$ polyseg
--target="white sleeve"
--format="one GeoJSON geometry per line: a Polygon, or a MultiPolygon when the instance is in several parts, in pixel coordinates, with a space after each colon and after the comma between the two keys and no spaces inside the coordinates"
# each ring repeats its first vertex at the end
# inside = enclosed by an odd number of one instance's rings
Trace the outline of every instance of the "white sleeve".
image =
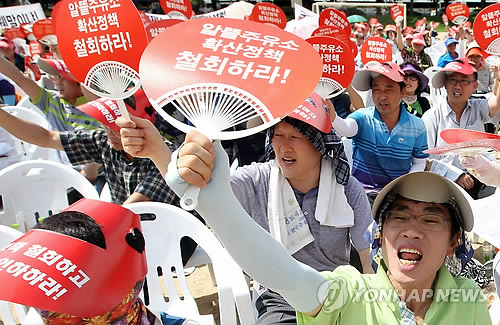
{"type": "Polygon", "coordinates": [[[337,117],[333,120],[332,125],[335,130],[340,136],[351,137],[355,136],[357,134],[358,130],[358,125],[356,121],[356,120],[347,117],[346,119],[342,119],[341,117],[337,116],[335,116],[337,117]]]}
{"type": "Polygon", "coordinates": [[[413,157],[412,162],[412,164],[410,168],[410,173],[419,171],[423,171],[425,170],[426,162],[426,158],[417,158],[413,157]]]}
{"type": "MultiPolygon", "coordinates": [[[[322,274],[310,267],[297,261],[289,254],[287,249],[254,221],[244,210],[231,190],[229,178],[229,161],[226,154],[219,141],[214,142],[216,149],[216,160],[211,179],[206,187],[200,190],[196,211],[208,222],[225,248],[242,269],[261,284],[281,294],[289,304],[299,311],[307,313],[314,310],[322,304],[328,292],[318,295],[321,285],[327,280],[322,274]]],[[[182,196],[188,184],[180,177],[177,171],[177,150],[172,154],[172,158],[165,178],[168,184],[177,195],[182,196]]]]}

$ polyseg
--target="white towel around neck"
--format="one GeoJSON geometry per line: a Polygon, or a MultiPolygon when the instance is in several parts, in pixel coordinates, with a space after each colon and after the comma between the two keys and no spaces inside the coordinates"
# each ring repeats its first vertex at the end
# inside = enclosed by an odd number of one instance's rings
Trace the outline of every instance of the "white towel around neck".
{"type": "MultiPolygon", "coordinates": [[[[296,198],[293,190],[286,178],[283,175],[276,160],[272,160],[271,167],[267,210],[268,216],[269,229],[272,236],[282,243],[288,250],[290,254],[293,254],[314,240],[309,228],[307,221],[296,198]]],[[[348,203],[344,191],[344,186],[337,183],[335,175],[332,170],[331,161],[323,158],[321,168],[319,188],[316,206],[315,218],[321,225],[341,228],[354,226],[354,214],[352,209],[348,203]]]]}

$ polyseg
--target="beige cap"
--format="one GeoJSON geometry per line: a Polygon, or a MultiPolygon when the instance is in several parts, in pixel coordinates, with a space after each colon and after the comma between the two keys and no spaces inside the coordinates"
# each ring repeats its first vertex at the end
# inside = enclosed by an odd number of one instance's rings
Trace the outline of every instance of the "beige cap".
{"type": "Polygon", "coordinates": [[[471,231],[473,227],[474,223],[473,211],[469,202],[470,197],[461,187],[438,174],[431,172],[424,171],[406,174],[397,178],[385,186],[378,195],[372,207],[372,212],[374,216],[387,195],[393,192],[405,198],[417,201],[433,203],[447,203],[454,198],[462,216],[462,223],[465,231],[471,231]]]}

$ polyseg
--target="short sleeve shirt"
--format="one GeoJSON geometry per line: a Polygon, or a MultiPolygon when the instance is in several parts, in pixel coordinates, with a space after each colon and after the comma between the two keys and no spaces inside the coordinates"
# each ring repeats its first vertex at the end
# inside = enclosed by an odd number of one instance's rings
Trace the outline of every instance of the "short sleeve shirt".
{"type": "Polygon", "coordinates": [[[101,129],[92,131],[62,132],[60,135],[60,139],[66,153],[72,164],[86,164],[94,162],[103,164],[105,178],[109,185],[113,203],[122,204],[131,195],[135,192],[142,194],[151,199],[152,201],[178,205],[178,198],[174,192],[169,188],[159,171],[150,159],[142,158],[135,158],[131,161],[127,159],[123,151],[114,150],[109,144],[107,136],[105,131],[101,129]]]}
{"type": "Polygon", "coordinates": [[[358,132],[353,138],[353,162],[352,173],[363,185],[365,189],[379,191],[387,184],[396,178],[409,172],[413,158],[425,158],[429,156],[422,151],[427,150],[427,136],[424,123],[421,119],[409,113],[403,105],[401,105],[399,122],[390,132],[375,107],[363,108],[352,113],[347,117],[354,119],[358,125],[358,132]]]}
{"type": "MultiPolygon", "coordinates": [[[[314,317],[309,317],[297,311],[297,321],[298,325],[359,324],[403,324],[403,318],[401,314],[400,299],[386,275],[387,270],[382,263],[375,274],[362,274],[350,266],[342,266],[331,272],[324,272],[325,277],[332,281],[330,285],[331,290],[320,312],[314,317]]],[[[486,300],[481,290],[472,280],[459,277],[453,277],[443,264],[438,271],[433,292],[433,301],[426,313],[424,319],[424,324],[436,325],[441,324],[491,324],[486,300]]],[[[407,297],[412,297],[410,292],[407,297]]]]}

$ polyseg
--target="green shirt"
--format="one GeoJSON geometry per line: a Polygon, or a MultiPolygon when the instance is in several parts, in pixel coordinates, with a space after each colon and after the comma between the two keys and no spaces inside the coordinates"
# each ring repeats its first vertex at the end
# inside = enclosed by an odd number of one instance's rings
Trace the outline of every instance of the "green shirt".
{"type": "MultiPolygon", "coordinates": [[[[379,324],[403,324],[399,302],[401,303],[386,274],[386,268],[383,264],[378,269],[377,274],[361,274],[354,268],[350,266],[340,266],[332,272],[322,272],[331,281],[329,295],[324,304],[322,309],[316,317],[309,317],[297,311],[297,321],[299,325],[308,324],[326,325],[331,324],[368,324],[372,325],[379,324]]],[[[477,324],[486,325],[491,323],[485,298],[480,288],[471,280],[460,277],[453,277],[444,264],[438,271],[433,291],[426,294],[433,294],[433,301],[426,314],[424,320],[424,324],[477,324]],[[469,299],[462,298],[469,293],[469,299]]],[[[420,298],[407,293],[407,297],[420,298]]]]}

